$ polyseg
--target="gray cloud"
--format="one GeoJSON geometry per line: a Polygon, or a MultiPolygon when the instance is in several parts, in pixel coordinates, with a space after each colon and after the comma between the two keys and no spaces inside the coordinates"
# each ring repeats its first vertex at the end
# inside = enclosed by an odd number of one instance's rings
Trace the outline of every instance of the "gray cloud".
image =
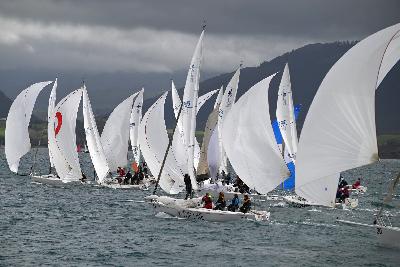
{"type": "Polygon", "coordinates": [[[199,34],[202,20],[206,19],[208,25],[205,42],[205,57],[204,70],[216,73],[233,70],[242,59],[247,66],[256,65],[265,60],[308,43],[360,39],[380,29],[400,21],[400,0],[344,0],[328,1],[314,0],[292,1],[288,0],[272,1],[239,0],[165,1],[145,0],[135,1],[121,0],[117,1],[99,0],[80,1],[76,0],[3,0],[0,4],[0,69],[17,69],[21,68],[52,69],[59,71],[79,70],[96,73],[121,71],[140,73],[171,73],[184,70],[188,64],[199,34]]]}

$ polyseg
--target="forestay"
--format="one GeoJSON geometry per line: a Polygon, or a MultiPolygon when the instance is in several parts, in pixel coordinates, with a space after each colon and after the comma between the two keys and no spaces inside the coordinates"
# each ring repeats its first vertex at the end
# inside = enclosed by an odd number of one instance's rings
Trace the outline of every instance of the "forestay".
{"type": "Polygon", "coordinates": [[[197,186],[194,170],[194,154],[195,140],[196,120],[198,97],[199,84],[200,74],[200,70],[202,58],[202,49],[204,33],[204,29],[201,34],[193,55],[190,65],[185,85],[183,99],[182,118],[184,138],[184,144],[188,153],[187,160],[188,164],[188,168],[187,172],[190,176],[192,183],[193,189],[196,190],[197,186]]]}
{"type": "Polygon", "coordinates": [[[135,162],[139,164],[140,160],[140,148],[139,144],[138,135],[140,121],[142,117],[143,95],[144,90],[142,87],[142,89],[139,93],[134,102],[131,114],[130,123],[130,140],[135,162]]]}
{"type": "Polygon", "coordinates": [[[231,79],[227,86],[224,94],[223,95],[219,109],[218,131],[219,135],[218,137],[219,141],[219,156],[220,166],[219,171],[227,172],[227,157],[223,146],[222,139],[222,127],[225,117],[226,117],[235,101],[239,82],[240,68],[238,68],[231,79]]]}
{"type": "Polygon", "coordinates": [[[139,94],[137,92],[126,99],[115,108],[110,115],[105,124],[103,131],[101,135],[101,141],[104,151],[110,170],[116,171],[118,167],[122,167],[127,165],[127,158],[129,142],[130,126],[130,120],[133,103],[133,99],[139,94]]]}
{"type": "Polygon", "coordinates": [[[86,137],[86,141],[90,155],[93,165],[98,177],[99,183],[103,183],[104,180],[110,171],[100,138],[95,119],[85,85],[83,87],[83,108],[84,128],[86,137]]]}
{"type": "Polygon", "coordinates": [[[271,124],[269,112],[268,96],[269,84],[274,75],[272,75],[259,82],[248,90],[237,102],[226,116],[222,128],[222,139],[225,150],[235,171],[244,182],[251,188],[262,194],[265,194],[272,190],[282,182],[290,175],[276,142],[271,124]]]}
{"type": "Polygon", "coordinates": [[[52,151],[53,163],[60,178],[64,182],[78,181],[82,177],[81,172],[78,155],[76,148],[76,118],[82,95],[82,88],[74,91],[60,101],[55,108],[51,121],[54,126],[53,130],[49,134],[49,146],[52,151]]]}
{"type": "Polygon", "coordinates": [[[378,160],[378,154],[376,138],[375,117],[375,90],[386,74],[398,60],[400,55],[399,42],[400,23],[371,35],[357,44],[339,59],[329,71],[322,82],[309,110],[302,131],[298,148],[296,171],[296,193],[310,201],[323,205],[331,207],[335,205],[335,198],[340,172],[357,167],[372,163],[378,160]]]}
{"type": "Polygon", "coordinates": [[[18,173],[19,164],[21,157],[28,153],[31,147],[28,129],[34,105],[38,96],[42,89],[51,83],[51,81],[47,81],[45,82],[35,83],[20,93],[13,102],[11,106],[6,120],[5,139],[5,154],[10,170],[15,173],[18,173]]]}
{"type": "Polygon", "coordinates": [[[296,157],[298,140],[297,135],[296,123],[293,103],[291,85],[288,64],[286,64],[284,70],[279,88],[278,95],[277,105],[276,116],[281,134],[283,139],[285,143],[285,149],[289,153],[285,153],[285,157],[288,156],[289,158],[288,163],[292,161],[295,163],[296,157]]]}

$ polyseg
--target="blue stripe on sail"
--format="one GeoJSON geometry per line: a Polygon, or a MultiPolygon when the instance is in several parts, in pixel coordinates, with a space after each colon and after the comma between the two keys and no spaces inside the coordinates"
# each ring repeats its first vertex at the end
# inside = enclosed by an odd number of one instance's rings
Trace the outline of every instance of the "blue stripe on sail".
{"type": "MultiPolygon", "coordinates": [[[[291,174],[279,187],[283,189],[289,190],[294,189],[295,185],[295,166],[293,162],[290,162],[286,164],[291,174]]],[[[279,128],[277,120],[275,119],[272,123],[272,127],[274,132],[277,143],[278,144],[282,144],[282,136],[280,131],[279,128]]],[[[299,113],[300,113],[301,109],[301,104],[294,106],[294,110],[295,120],[297,121],[299,113]]]]}

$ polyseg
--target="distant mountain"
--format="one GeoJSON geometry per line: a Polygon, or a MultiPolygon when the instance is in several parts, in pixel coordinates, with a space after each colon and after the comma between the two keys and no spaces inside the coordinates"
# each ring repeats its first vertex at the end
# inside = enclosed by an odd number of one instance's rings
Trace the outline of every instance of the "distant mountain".
{"type": "Polygon", "coordinates": [[[12,102],[11,101],[1,90],[0,92],[0,118],[6,118],[8,114],[8,112],[12,102]]]}
{"type": "MultiPolygon", "coordinates": [[[[303,106],[299,118],[298,128],[301,129],[303,123],[310,105],[323,78],[335,62],[357,42],[336,42],[324,44],[319,43],[308,45],[284,54],[269,61],[264,62],[257,67],[251,67],[243,68],[241,72],[237,99],[242,95],[253,85],[262,79],[274,73],[277,73],[271,84],[269,99],[271,119],[275,119],[275,114],[278,88],[284,66],[288,61],[290,70],[294,102],[303,106]]],[[[398,116],[398,103],[400,99],[400,65],[398,62],[382,83],[377,92],[376,97],[376,118],[378,134],[389,133],[400,133],[400,116],[398,116]]],[[[200,95],[220,87],[222,85],[226,86],[234,72],[224,74],[205,80],[200,83],[200,95]]],[[[198,116],[197,127],[198,130],[203,130],[209,113],[211,112],[215,101],[215,96],[204,105],[198,116]]],[[[166,102],[165,116],[168,129],[173,127],[174,121],[170,93],[166,102]]],[[[144,105],[145,110],[155,102],[156,98],[145,100],[144,105]]],[[[182,98],[183,88],[178,89],[182,98]]]]}

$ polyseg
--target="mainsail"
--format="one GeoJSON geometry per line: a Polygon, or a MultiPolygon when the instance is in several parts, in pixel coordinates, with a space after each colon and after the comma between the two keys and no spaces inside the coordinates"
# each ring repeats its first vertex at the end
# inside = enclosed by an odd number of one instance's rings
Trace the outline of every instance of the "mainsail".
{"type": "Polygon", "coordinates": [[[235,171],[239,176],[250,188],[254,188],[257,192],[265,194],[272,190],[283,181],[289,174],[289,173],[276,142],[271,124],[269,112],[268,96],[269,84],[274,75],[272,75],[262,80],[252,87],[235,103],[230,111],[225,118],[222,129],[222,137],[224,148],[235,171]]]}
{"type": "Polygon", "coordinates": [[[83,109],[84,127],[86,138],[88,148],[93,165],[100,183],[102,183],[110,171],[100,138],[97,126],[88,95],[85,85],[83,87],[83,109]]]}
{"type": "Polygon", "coordinates": [[[195,141],[196,119],[198,99],[198,95],[200,74],[200,70],[202,58],[202,48],[203,44],[204,30],[203,30],[200,36],[199,40],[197,44],[191,61],[188,73],[184,90],[183,100],[182,117],[182,121],[184,137],[184,144],[187,150],[187,156],[188,168],[187,172],[190,176],[192,183],[193,189],[196,190],[197,188],[197,184],[194,171],[194,153],[195,141]]]}
{"type": "MultiPolygon", "coordinates": [[[[49,99],[48,112],[48,132],[47,130],[48,136],[53,130],[54,132],[54,126],[52,122],[52,115],[53,117],[56,101],[56,95],[57,83],[57,79],[56,79],[53,85],[52,91],[51,91],[49,99]]],[[[54,167],[50,146],[49,148],[48,146],[50,165],[50,167],[54,167]]]]}
{"type": "Polygon", "coordinates": [[[54,110],[51,121],[54,126],[53,130],[49,134],[49,146],[52,152],[52,159],[58,175],[63,182],[68,182],[77,181],[82,177],[78,154],[76,147],[76,134],[75,134],[77,114],[81,99],[83,88],[76,90],[69,94],[58,103],[54,110]]]}
{"type": "Polygon", "coordinates": [[[331,207],[335,205],[335,198],[340,172],[375,162],[378,158],[378,153],[376,137],[375,114],[375,90],[388,72],[399,59],[400,55],[400,23],[371,35],[354,46],[337,61],[324,78],[310,107],[302,131],[298,148],[296,171],[296,193],[310,201],[322,205],[331,207]]]}
{"type": "Polygon", "coordinates": [[[286,64],[284,70],[279,88],[278,95],[277,105],[276,116],[281,134],[283,139],[285,143],[285,149],[289,153],[285,153],[285,157],[288,156],[290,160],[286,162],[288,163],[292,161],[295,163],[296,157],[298,140],[297,135],[296,123],[293,102],[291,86],[288,64],[286,64]]]}
{"type": "Polygon", "coordinates": [[[110,170],[116,171],[118,167],[126,166],[128,162],[127,158],[129,142],[130,126],[130,120],[133,103],[133,99],[139,94],[137,92],[126,99],[115,108],[110,115],[106,122],[101,135],[101,141],[104,151],[110,170]]]}
{"type": "Polygon", "coordinates": [[[218,132],[219,136],[218,135],[219,143],[219,148],[220,166],[219,171],[227,172],[227,157],[223,146],[222,139],[222,126],[225,118],[231,109],[235,101],[239,82],[240,70],[240,66],[234,74],[227,86],[222,98],[219,108],[218,132]]]}
{"type": "Polygon", "coordinates": [[[11,106],[6,120],[5,139],[5,154],[10,170],[15,173],[18,173],[19,164],[21,157],[28,153],[31,147],[28,129],[34,105],[38,96],[42,89],[51,83],[51,81],[47,81],[45,82],[35,83],[20,93],[13,102],[11,106]]]}
{"type": "Polygon", "coordinates": [[[130,119],[130,140],[135,162],[139,165],[141,153],[140,155],[140,149],[138,135],[140,121],[142,117],[143,95],[144,89],[142,88],[135,100],[133,106],[130,119]]]}

